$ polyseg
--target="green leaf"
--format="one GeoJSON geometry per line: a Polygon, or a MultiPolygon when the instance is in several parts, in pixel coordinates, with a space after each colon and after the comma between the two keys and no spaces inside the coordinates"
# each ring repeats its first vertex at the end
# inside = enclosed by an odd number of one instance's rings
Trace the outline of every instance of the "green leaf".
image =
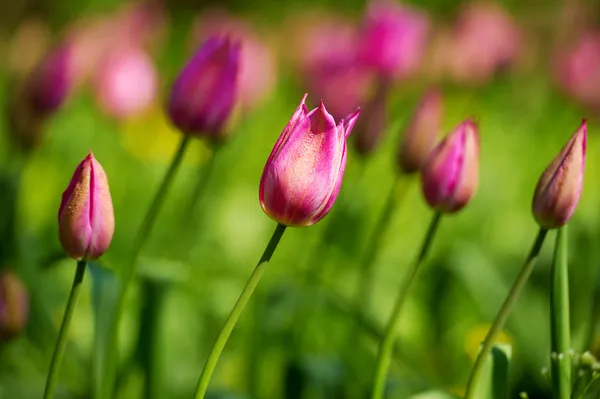
{"type": "Polygon", "coordinates": [[[89,265],[90,274],[92,279],[92,302],[94,314],[95,328],[95,332],[93,356],[93,379],[94,397],[97,397],[105,388],[104,380],[105,376],[103,372],[106,368],[106,364],[108,360],[109,346],[110,328],[112,324],[115,311],[116,302],[119,294],[119,281],[116,275],[112,270],[101,267],[98,263],[90,262],[89,265]]]}
{"type": "Polygon", "coordinates": [[[496,344],[492,349],[491,355],[485,365],[480,378],[479,384],[476,388],[476,398],[487,399],[506,399],[508,390],[508,369],[512,353],[511,346],[507,344],[496,344]]]}

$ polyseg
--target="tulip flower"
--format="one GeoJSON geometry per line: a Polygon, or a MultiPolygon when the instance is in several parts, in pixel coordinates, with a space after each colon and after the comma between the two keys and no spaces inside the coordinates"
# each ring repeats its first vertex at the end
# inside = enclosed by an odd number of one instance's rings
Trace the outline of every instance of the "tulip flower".
{"type": "Polygon", "coordinates": [[[8,271],[3,271],[0,275],[0,343],[9,340],[19,335],[24,329],[28,320],[29,306],[27,290],[18,276],[12,272],[8,271]]]}
{"type": "Polygon", "coordinates": [[[113,207],[106,174],[91,152],[88,156],[79,164],[65,192],[63,193],[58,215],[59,225],[59,237],[64,250],[70,256],[76,260],[83,260],[96,259],[103,255],[110,245],[114,230],[114,220],[113,207]]]}
{"type": "Polygon", "coordinates": [[[339,193],[346,164],[346,139],[350,133],[359,115],[359,110],[348,116],[336,125],[334,118],[327,111],[322,101],[318,107],[309,112],[305,104],[306,94],[276,143],[263,171],[260,184],[260,202],[264,212],[271,218],[283,225],[300,227],[312,225],[320,220],[329,212],[339,193]]]}
{"type": "Polygon", "coordinates": [[[600,31],[587,31],[578,39],[569,43],[568,46],[560,50],[556,56],[554,68],[554,73],[555,79],[562,90],[567,94],[586,106],[595,107],[600,106],[600,31]]]}
{"type": "Polygon", "coordinates": [[[223,138],[225,125],[233,110],[236,100],[236,94],[240,46],[227,38],[213,37],[206,41],[183,70],[174,83],[168,107],[168,111],[173,124],[185,134],[193,136],[206,136],[213,139],[223,138]]]}
{"type": "Polygon", "coordinates": [[[36,113],[44,116],[53,113],[63,105],[71,91],[74,81],[72,63],[72,51],[69,43],[64,43],[50,51],[33,72],[27,82],[27,90],[29,95],[30,105],[31,109],[36,113]]]}
{"type": "Polygon", "coordinates": [[[535,219],[542,228],[551,229],[563,226],[570,220],[579,202],[582,190],[585,165],[587,130],[586,119],[581,125],[546,169],[537,184],[534,195],[532,208],[535,219]]]}
{"type": "Polygon", "coordinates": [[[429,27],[429,17],[421,11],[414,10],[387,0],[375,0],[369,6],[363,28],[361,48],[361,59],[364,64],[374,69],[381,77],[390,78],[404,78],[414,73],[419,66],[425,49],[429,27]]]}
{"type": "Polygon", "coordinates": [[[240,105],[244,111],[249,111],[264,102],[271,93],[277,80],[277,65],[273,51],[248,21],[234,17],[225,10],[220,8],[214,8],[206,11],[194,21],[194,29],[192,33],[192,41],[195,45],[200,40],[204,41],[208,37],[215,35],[227,35],[240,43],[240,55],[239,76],[237,80],[237,89],[240,105]]]}
{"type": "Polygon", "coordinates": [[[144,51],[137,47],[125,46],[108,55],[101,61],[95,83],[96,97],[102,109],[109,114],[117,118],[123,118],[141,113],[151,105],[155,98],[157,91],[157,72],[151,60],[144,51]]]}
{"type": "Polygon", "coordinates": [[[462,209],[469,201],[475,193],[478,186],[479,158],[479,143],[477,127],[473,121],[468,119],[459,125],[440,143],[433,149],[422,169],[422,188],[425,199],[431,207],[441,212],[452,213],[462,209]]]}
{"type": "Polygon", "coordinates": [[[440,131],[443,115],[443,99],[441,93],[435,89],[431,89],[424,94],[417,107],[404,133],[398,153],[397,160],[400,171],[407,174],[415,173],[420,170],[426,161],[429,154],[435,144],[440,131]]]}
{"type": "Polygon", "coordinates": [[[356,134],[355,147],[359,154],[366,156],[373,153],[376,149],[381,141],[384,132],[387,127],[387,120],[386,103],[388,88],[386,82],[380,82],[373,97],[365,106],[363,110],[363,115],[356,128],[356,134]]]}

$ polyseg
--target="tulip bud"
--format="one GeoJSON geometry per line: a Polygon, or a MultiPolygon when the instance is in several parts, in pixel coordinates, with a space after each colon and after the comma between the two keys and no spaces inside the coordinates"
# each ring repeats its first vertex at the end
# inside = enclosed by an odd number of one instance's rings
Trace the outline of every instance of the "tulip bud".
{"type": "Polygon", "coordinates": [[[103,255],[110,245],[114,230],[114,218],[113,207],[106,174],[91,152],[88,156],[79,164],[66,191],[63,193],[58,215],[59,223],[59,237],[64,250],[70,256],[76,260],[96,259],[103,255]]]}
{"type": "Polygon", "coordinates": [[[29,310],[28,301],[28,295],[25,286],[16,274],[8,271],[3,271],[0,275],[0,342],[4,342],[18,336],[23,330],[27,323],[29,310]]]}
{"type": "Polygon", "coordinates": [[[240,46],[226,38],[213,37],[208,39],[182,71],[173,86],[168,109],[170,117],[175,126],[185,134],[200,136],[206,136],[213,139],[222,139],[224,135],[224,127],[233,110],[236,100],[236,92],[239,63],[240,46]]]}
{"type": "Polygon", "coordinates": [[[479,163],[479,143],[477,127],[473,121],[468,119],[459,125],[441,142],[432,150],[422,170],[422,189],[426,200],[431,207],[441,212],[452,213],[457,211],[464,207],[476,192],[478,185],[479,163]]]}
{"type": "Polygon", "coordinates": [[[585,165],[587,130],[586,120],[583,120],[582,124],[546,169],[539,180],[535,190],[532,209],[534,217],[540,226],[547,229],[557,228],[566,224],[571,218],[580,199],[583,183],[585,165]]]}
{"type": "Polygon", "coordinates": [[[397,160],[399,168],[403,173],[409,174],[417,172],[420,170],[426,161],[431,150],[434,146],[441,128],[443,113],[443,101],[441,93],[437,90],[431,89],[425,93],[425,94],[418,105],[404,133],[398,153],[397,160]]]}
{"type": "Polygon", "coordinates": [[[28,80],[27,87],[31,109],[36,113],[40,115],[47,115],[52,113],[59,109],[65,101],[70,93],[73,85],[72,57],[70,44],[65,43],[60,46],[50,51],[40,64],[34,71],[28,80]]]}
{"type": "Polygon", "coordinates": [[[356,138],[355,145],[356,149],[361,155],[366,156],[374,152],[381,141],[384,132],[387,126],[386,116],[386,100],[388,91],[388,87],[385,82],[381,82],[378,86],[374,96],[365,107],[362,112],[363,116],[356,126],[356,138]]]}
{"type": "Polygon", "coordinates": [[[359,110],[349,115],[336,126],[333,116],[328,113],[322,101],[318,107],[309,112],[305,104],[306,94],[276,143],[268,159],[261,178],[259,197],[263,211],[271,218],[283,225],[299,227],[310,226],[322,219],[330,210],[340,190],[346,163],[346,139],[350,133],[359,115],[359,110]]]}

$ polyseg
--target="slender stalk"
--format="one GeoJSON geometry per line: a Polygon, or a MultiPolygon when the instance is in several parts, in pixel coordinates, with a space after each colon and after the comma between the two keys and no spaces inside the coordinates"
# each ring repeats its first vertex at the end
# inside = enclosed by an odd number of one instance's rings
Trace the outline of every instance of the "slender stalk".
{"type": "Polygon", "coordinates": [[[58,379],[58,374],[68,340],[68,333],[73,314],[78,300],[87,265],[87,261],[78,261],[76,270],[70,294],[67,302],[67,306],[64,314],[56,343],[51,361],[43,398],[48,399],[53,398],[55,389],[58,379]]]}
{"type": "Polygon", "coordinates": [[[432,244],[442,216],[441,212],[436,212],[431,221],[420,251],[416,260],[407,272],[402,282],[396,302],[388,323],[382,340],[379,348],[376,365],[375,374],[371,398],[374,399],[380,399],[384,397],[385,385],[395,343],[397,326],[401,310],[417,274],[432,244]]]}
{"type": "Polygon", "coordinates": [[[278,224],[262,256],[246,284],[240,296],[231,311],[223,327],[216,340],[210,353],[200,376],[194,397],[197,399],[203,399],[206,393],[210,380],[220,356],[237,322],[266,269],[266,267],[272,256],[286,228],[284,225],[278,224]]]}
{"type": "Polygon", "coordinates": [[[149,237],[155,222],[157,216],[164,202],[166,195],[183,158],[190,141],[190,135],[183,135],[182,139],[178,148],[144,219],[133,246],[128,262],[125,263],[123,269],[121,290],[117,299],[110,332],[108,346],[109,350],[107,363],[105,367],[106,378],[103,384],[96,384],[95,398],[109,398],[112,394],[115,378],[116,365],[118,361],[118,350],[117,346],[118,330],[124,307],[125,298],[129,287],[135,277],[137,265],[137,260],[143,246],[149,237]]]}
{"type": "Polygon", "coordinates": [[[551,348],[553,356],[551,363],[552,369],[553,398],[558,399],[571,399],[571,359],[569,352],[571,348],[570,325],[568,265],[568,246],[567,225],[557,230],[554,256],[551,273],[552,277],[551,290],[551,348]]]}
{"type": "Polygon", "coordinates": [[[546,229],[540,228],[538,234],[522,269],[510,290],[493,323],[485,338],[469,378],[466,389],[465,399],[475,399],[475,395],[477,384],[485,362],[491,351],[495,340],[502,329],[516,301],[532,272],[540,252],[547,233],[546,229]]]}
{"type": "Polygon", "coordinates": [[[142,360],[142,367],[145,372],[144,381],[144,393],[143,397],[147,399],[158,399],[166,397],[165,387],[164,358],[165,349],[163,345],[164,338],[163,333],[164,329],[163,326],[164,314],[163,307],[165,302],[166,288],[162,282],[152,281],[146,281],[143,286],[144,292],[144,305],[142,309],[140,332],[146,333],[140,337],[141,341],[138,348],[140,351],[139,355],[142,360]]]}

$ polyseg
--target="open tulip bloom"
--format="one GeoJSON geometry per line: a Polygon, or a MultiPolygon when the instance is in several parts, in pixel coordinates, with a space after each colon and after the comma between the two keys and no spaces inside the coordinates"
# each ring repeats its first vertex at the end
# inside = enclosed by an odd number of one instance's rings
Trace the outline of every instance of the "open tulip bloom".
{"type": "Polygon", "coordinates": [[[305,104],[306,94],[275,145],[268,159],[261,178],[259,194],[260,202],[264,212],[278,223],[274,233],[269,243],[219,334],[206,362],[198,383],[195,398],[200,399],[204,398],[214,369],[230,335],[266,268],[287,226],[303,227],[312,225],[320,220],[329,212],[335,201],[340,189],[345,168],[347,151],[346,140],[359,115],[359,109],[336,124],[334,119],[327,111],[322,101],[318,107],[309,112],[305,104]]]}

